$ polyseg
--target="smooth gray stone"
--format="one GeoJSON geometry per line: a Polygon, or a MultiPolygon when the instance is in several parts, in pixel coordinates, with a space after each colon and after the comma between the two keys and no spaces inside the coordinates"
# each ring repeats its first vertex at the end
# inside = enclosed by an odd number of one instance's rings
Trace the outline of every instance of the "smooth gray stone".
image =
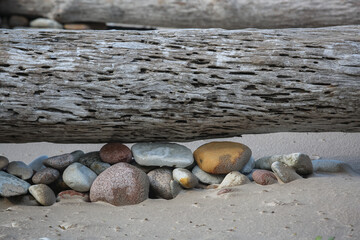
{"type": "Polygon", "coordinates": [[[14,161],[9,163],[6,170],[8,173],[18,177],[24,180],[28,180],[29,179],[33,176],[33,172],[32,168],[25,164],[24,162],[20,161],[14,161]]]}
{"type": "Polygon", "coordinates": [[[91,164],[95,162],[99,162],[102,161],[100,156],[100,152],[98,151],[93,151],[95,152],[90,152],[83,155],[79,158],[78,162],[90,168],[91,164]]]}
{"type": "Polygon", "coordinates": [[[33,160],[28,166],[32,168],[33,170],[37,172],[41,170],[42,169],[46,168],[44,164],[43,165],[44,160],[45,160],[49,157],[45,155],[44,155],[42,156],[41,156],[33,160]]]}
{"type": "Polygon", "coordinates": [[[192,172],[202,183],[211,184],[219,184],[222,182],[225,177],[225,175],[218,175],[207,173],[201,169],[200,168],[199,166],[195,166],[192,170],[192,172]]]}
{"type": "Polygon", "coordinates": [[[168,168],[164,167],[165,168],[158,168],[154,170],[151,171],[147,174],[150,182],[150,190],[154,196],[159,197],[166,199],[172,199],[176,197],[181,190],[181,187],[178,182],[174,181],[172,177],[172,170],[168,168]]]}
{"type": "Polygon", "coordinates": [[[45,18],[38,18],[30,22],[30,27],[37,28],[41,28],[58,29],[63,29],[63,26],[59,23],[57,21],[45,18]]]}
{"type": "Polygon", "coordinates": [[[30,186],[31,185],[27,182],[13,175],[7,173],[3,171],[0,171],[0,196],[5,197],[10,197],[14,196],[23,195],[27,193],[30,186]]]}
{"type": "Polygon", "coordinates": [[[250,173],[251,173],[255,166],[255,159],[251,156],[249,160],[246,164],[240,171],[241,173],[246,175],[250,173]]]}
{"type": "Polygon", "coordinates": [[[174,143],[138,143],[133,145],[131,149],[133,156],[135,160],[139,165],[148,166],[157,166],[161,167],[164,166],[173,167],[184,168],[191,165],[194,161],[193,154],[191,150],[185,146],[174,143]]]}
{"type": "Polygon", "coordinates": [[[48,206],[53,205],[56,201],[56,197],[52,189],[46,185],[44,184],[36,184],[38,185],[33,185],[29,187],[29,191],[32,196],[42,205],[44,206],[48,206]]]}
{"type": "Polygon", "coordinates": [[[67,167],[63,173],[63,179],[67,186],[68,186],[72,189],[79,192],[85,192],[89,191],[91,186],[93,182],[96,178],[97,177],[96,173],[87,167],[81,164],[76,162],[67,167]]]}
{"type": "Polygon", "coordinates": [[[7,167],[7,166],[9,163],[8,157],[7,159],[5,156],[0,156],[0,170],[4,169],[3,168],[7,167]]]}
{"type": "Polygon", "coordinates": [[[292,168],[285,164],[281,162],[277,161],[278,162],[274,162],[271,166],[271,168],[275,175],[284,183],[288,183],[297,179],[301,179],[302,177],[296,173],[296,171],[292,168]]]}
{"type": "Polygon", "coordinates": [[[90,169],[96,173],[98,175],[111,166],[109,163],[107,163],[99,161],[97,161],[93,162],[90,166],[90,169]]]}
{"type": "Polygon", "coordinates": [[[51,167],[57,169],[61,171],[63,170],[73,163],[78,161],[80,158],[80,157],[84,155],[83,151],[79,150],[78,150],[71,153],[68,153],[51,157],[45,160],[44,161],[44,165],[48,167],[51,167]]]}

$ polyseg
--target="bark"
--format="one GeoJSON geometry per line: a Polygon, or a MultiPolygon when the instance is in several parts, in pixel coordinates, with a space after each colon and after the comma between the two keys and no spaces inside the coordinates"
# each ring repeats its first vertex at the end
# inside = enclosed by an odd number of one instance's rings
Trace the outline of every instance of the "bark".
{"type": "Polygon", "coordinates": [[[169,30],[144,32],[128,31],[101,31],[0,30],[0,142],[92,142],[187,141],[199,139],[238,136],[251,133],[326,131],[360,132],[360,26],[343,26],[317,29],[251,30],[228,31],[216,29],[204,30],[169,30]]]}
{"type": "Polygon", "coordinates": [[[215,28],[236,29],[253,27],[254,28],[275,28],[298,27],[318,27],[340,25],[360,24],[360,0],[304,0],[300,1],[278,0],[194,0],[190,1],[184,0],[115,0],[109,1],[97,0],[3,0],[0,3],[0,14],[21,14],[31,16],[42,16],[55,19],[63,23],[80,22],[116,22],[130,24],[186,28],[215,28]]]}

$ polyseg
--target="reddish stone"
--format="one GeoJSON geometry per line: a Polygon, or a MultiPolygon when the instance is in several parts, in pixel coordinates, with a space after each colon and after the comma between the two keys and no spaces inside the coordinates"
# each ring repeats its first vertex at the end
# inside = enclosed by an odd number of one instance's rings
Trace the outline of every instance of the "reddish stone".
{"type": "Polygon", "coordinates": [[[78,199],[82,200],[86,202],[89,202],[89,195],[86,193],[81,193],[74,190],[65,190],[67,191],[63,191],[58,194],[58,199],[59,201],[63,199],[78,199]]]}
{"type": "Polygon", "coordinates": [[[262,185],[269,185],[277,182],[277,179],[274,173],[270,171],[266,170],[256,170],[252,173],[252,177],[255,182],[262,185]]]}
{"type": "Polygon", "coordinates": [[[127,163],[131,162],[132,158],[132,154],[130,149],[126,146],[124,144],[118,143],[109,143],[105,145],[100,149],[100,156],[103,162],[113,164],[121,162],[125,162],[127,163]]]}

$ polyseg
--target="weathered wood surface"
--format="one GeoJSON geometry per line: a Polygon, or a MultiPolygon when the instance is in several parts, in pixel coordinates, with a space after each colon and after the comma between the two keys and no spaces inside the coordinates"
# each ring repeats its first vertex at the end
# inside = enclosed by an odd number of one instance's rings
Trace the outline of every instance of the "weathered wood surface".
{"type": "Polygon", "coordinates": [[[169,30],[145,32],[125,31],[94,31],[0,30],[0,142],[27,142],[38,141],[61,142],[100,142],[117,141],[128,142],[151,141],[187,141],[199,139],[237,136],[250,133],[326,131],[360,132],[360,25],[315,29],[249,30],[228,31],[215,29],[205,30],[169,30]]]}
{"type": "Polygon", "coordinates": [[[22,14],[30,16],[42,16],[55,19],[63,23],[76,22],[118,22],[122,23],[168,27],[191,28],[215,28],[236,29],[253,27],[254,28],[275,28],[298,27],[318,27],[340,25],[360,24],[360,0],[304,0],[298,1],[290,0],[190,0],[114,0],[108,1],[100,0],[0,0],[0,14],[22,14]]]}

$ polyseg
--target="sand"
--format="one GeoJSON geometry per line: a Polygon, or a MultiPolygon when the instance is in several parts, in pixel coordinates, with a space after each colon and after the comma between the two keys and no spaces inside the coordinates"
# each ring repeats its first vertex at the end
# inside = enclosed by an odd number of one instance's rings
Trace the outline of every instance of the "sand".
{"type": "MultiPolygon", "coordinates": [[[[263,186],[252,183],[232,188],[230,192],[218,195],[219,189],[204,190],[196,189],[181,192],[174,200],[149,199],[137,205],[117,207],[104,203],[90,203],[78,201],[62,201],[48,207],[15,205],[0,197],[0,239],[305,239],[315,239],[318,235],[327,240],[330,236],[336,239],[360,239],[360,175],[353,173],[337,173],[333,174],[317,173],[306,179],[300,179],[287,184],[278,184],[263,186]]],[[[359,152],[360,134],[326,133],[328,134],[275,134],[247,136],[236,140],[246,144],[253,149],[255,158],[270,154],[301,152],[307,153],[314,159],[321,157],[347,161],[354,169],[359,169],[359,152]]],[[[22,160],[27,162],[42,154],[55,155],[59,153],[79,149],[86,151],[97,150],[103,145],[57,145],[44,143],[34,144],[0,144],[0,153],[8,156],[11,161],[22,160]]],[[[200,141],[189,145],[193,149],[207,141],[200,141]]]]}

